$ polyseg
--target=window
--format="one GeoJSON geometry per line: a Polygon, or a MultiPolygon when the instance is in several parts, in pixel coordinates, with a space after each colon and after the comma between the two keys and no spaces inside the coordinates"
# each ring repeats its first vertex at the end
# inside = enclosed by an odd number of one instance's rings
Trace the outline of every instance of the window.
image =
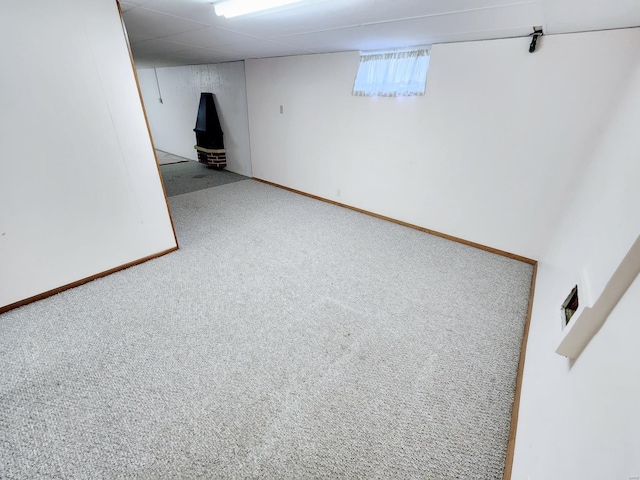
{"type": "Polygon", "coordinates": [[[425,47],[417,49],[361,53],[359,67],[352,94],[356,96],[386,96],[390,97],[401,96],[424,95],[426,84],[426,78],[429,61],[429,49],[425,47]]]}

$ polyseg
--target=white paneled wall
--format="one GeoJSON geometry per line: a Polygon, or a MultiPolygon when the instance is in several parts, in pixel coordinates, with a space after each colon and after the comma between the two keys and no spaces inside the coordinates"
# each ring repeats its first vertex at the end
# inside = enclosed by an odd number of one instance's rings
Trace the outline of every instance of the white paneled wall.
{"type": "Polygon", "coordinates": [[[628,479],[640,476],[640,410],[637,406],[640,395],[640,349],[636,346],[640,333],[640,279],[636,280],[575,363],[554,353],[561,336],[560,305],[573,286],[585,279],[595,301],[640,233],[640,145],[636,136],[640,123],[640,57],[637,42],[630,41],[625,48],[635,52],[628,60],[631,71],[617,92],[618,96],[607,118],[608,122],[579,179],[549,248],[541,259],[524,374],[513,479],[628,479]]]}
{"type": "Polygon", "coordinates": [[[358,64],[357,52],[246,61],[253,174],[257,177],[414,224],[535,259],[540,258],[547,249],[568,198],[598,142],[628,76],[640,38],[637,29],[547,37],[535,54],[528,53],[529,39],[525,38],[433,46],[425,97],[379,98],[352,97],[351,92],[358,64]]]}
{"type": "Polygon", "coordinates": [[[636,400],[640,394],[640,351],[636,346],[640,292],[637,278],[601,329],[574,364],[554,352],[560,337],[560,305],[573,286],[585,275],[597,296],[640,232],[640,151],[636,133],[640,124],[640,29],[631,29],[545,37],[535,55],[528,54],[528,38],[433,46],[426,96],[396,99],[351,97],[350,93],[358,62],[357,52],[246,61],[253,168],[256,177],[422,226],[540,260],[525,368],[513,474],[515,480],[634,478],[640,475],[639,411],[636,400]]]}
{"type": "Polygon", "coordinates": [[[188,159],[197,160],[196,152],[193,147],[196,141],[194,130],[201,91],[214,93],[217,111],[224,134],[224,141],[227,152],[227,170],[251,177],[251,158],[247,112],[247,102],[245,81],[244,62],[234,62],[212,65],[170,67],[154,69],[138,69],[138,75],[155,145],[159,149],[188,159]],[[161,93],[163,102],[158,101],[161,93]]]}
{"type": "Polygon", "coordinates": [[[7,41],[0,42],[0,61],[3,67],[0,83],[0,136],[2,171],[0,178],[0,307],[5,306],[134,261],[174,248],[176,243],[142,108],[116,3],[112,0],[62,0],[58,1],[34,0],[3,5],[0,17],[0,30],[7,41]]]}

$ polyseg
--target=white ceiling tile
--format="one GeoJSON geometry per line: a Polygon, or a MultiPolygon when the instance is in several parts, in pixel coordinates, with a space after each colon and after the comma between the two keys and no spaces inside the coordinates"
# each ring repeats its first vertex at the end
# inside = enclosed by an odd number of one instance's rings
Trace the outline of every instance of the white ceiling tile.
{"type": "MultiPolygon", "coordinates": [[[[518,37],[527,37],[532,31],[531,27],[524,26],[522,27],[513,27],[497,29],[481,30],[471,32],[455,33],[449,33],[433,36],[431,40],[430,44],[450,43],[460,42],[477,41],[489,39],[498,39],[518,37]]],[[[528,49],[530,39],[524,39],[524,44],[528,49]]]]}
{"type": "Polygon", "coordinates": [[[230,19],[216,16],[210,0],[125,0],[122,4],[126,10],[123,14],[134,50],[134,59],[147,62],[203,62],[210,63],[248,58],[350,50],[364,50],[426,44],[499,38],[528,35],[534,25],[544,25],[547,33],[557,33],[636,26],[640,25],[640,0],[357,0],[305,0],[293,5],[230,19]],[[165,43],[147,42],[150,38],[162,38],[165,43]]]}
{"type": "Polygon", "coordinates": [[[130,4],[123,2],[121,2],[120,5],[122,11],[124,12],[136,7],[136,5],[130,4]]]}
{"type": "Polygon", "coordinates": [[[243,60],[244,58],[240,55],[223,52],[211,49],[189,49],[183,51],[175,52],[169,55],[173,58],[181,58],[196,61],[201,64],[219,63],[224,62],[243,60]]]}
{"type": "Polygon", "coordinates": [[[356,27],[368,24],[410,19],[425,16],[449,14],[457,12],[464,12],[507,5],[532,4],[538,0],[459,0],[397,0],[393,1],[371,0],[321,0],[312,3],[300,2],[283,11],[277,10],[272,13],[265,12],[228,19],[224,19],[225,23],[217,25],[241,33],[249,33],[255,36],[271,39],[306,33],[315,33],[349,27],[356,27]]]}
{"type": "Polygon", "coordinates": [[[173,57],[166,55],[149,55],[146,56],[134,58],[135,67],[138,68],[162,67],[175,66],[180,66],[186,64],[184,58],[173,57]]]}
{"type": "Polygon", "coordinates": [[[149,1],[150,0],[127,0],[123,2],[120,3],[122,4],[126,4],[135,6],[139,6],[143,5],[149,1]]]}
{"type": "Polygon", "coordinates": [[[186,49],[184,45],[178,44],[156,39],[151,39],[140,42],[132,43],[131,45],[132,51],[134,55],[155,55],[165,53],[169,53],[186,49]]]}
{"type": "Polygon", "coordinates": [[[550,22],[558,23],[597,22],[603,20],[617,22],[626,17],[631,17],[637,21],[640,17],[640,2],[637,0],[610,0],[606,1],[598,0],[580,0],[579,2],[575,0],[542,0],[541,2],[550,22]]]}
{"type": "Polygon", "coordinates": [[[219,50],[237,54],[245,55],[245,58],[257,58],[271,56],[298,55],[313,53],[309,50],[296,47],[282,43],[261,39],[257,39],[250,37],[239,37],[232,43],[216,48],[219,50]]]}
{"type": "Polygon", "coordinates": [[[575,2],[571,0],[544,0],[543,5],[547,19],[547,33],[566,33],[593,30],[601,30],[615,28],[635,27],[640,25],[640,2],[636,0],[620,0],[603,2],[599,0],[584,0],[580,2],[580,8],[576,8],[575,2]]]}
{"type": "Polygon", "coordinates": [[[427,1],[421,0],[383,1],[375,2],[375,8],[371,8],[371,2],[366,0],[357,4],[346,5],[341,11],[341,16],[351,24],[364,25],[375,23],[384,23],[392,21],[399,21],[434,16],[448,16],[455,14],[481,10],[509,7],[517,8],[523,5],[531,5],[539,2],[535,0],[431,0],[427,1]]]}
{"type": "Polygon", "coordinates": [[[317,53],[312,51],[286,45],[271,42],[264,40],[258,44],[252,43],[235,43],[221,48],[226,52],[242,56],[240,58],[260,58],[282,56],[304,55],[311,53],[317,53]]]}
{"type": "Polygon", "coordinates": [[[127,30],[133,34],[152,38],[156,38],[202,28],[206,28],[206,25],[153,11],[139,7],[123,12],[123,16],[127,30]]]}
{"type": "Polygon", "coordinates": [[[151,37],[132,34],[129,31],[128,34],[129,42],[132,44],[147,40],[151,39],[149,38],[151,37]]]}
{"type": "Polygon", "coordinates": [[[345,19],[342,13],[345,8],[351,5],[367,3],[367,0],[318,0],[314,2],[302,2],[282,8],[228,19],[221,17],[216,25],[226,29],[263,38],[269,38],[349,26],[353,25],[352,19],[345,19]]]}
{"type": "Polygon", "coordinates": [[[176,34],[164,37],[164,40],[191,46],[213,48],[231,44],[236,42],[255,41],[255,37],[251,37],[246,35],[221,29],[216,27],[206,27],[208,28],[176,34]]]}
{"type": "Polygon", "coordinates": [[[212,4],[212,0],[146,0],[144,6],[145,9],[153,10],[159,12],[209,25],[215,23],[217,19],[214,8],[212,4]]]}
{"type": "Polygon", "coordinates": [[[416,18],[406,20],[373,24],[336,30],[331,32],[319,32],[282,38],[278,40],[301,49],[312,49],[319,51],[368,50],[429,44],[439,41],[449,41],[444,39],[455,38],[459,41],[466,40],[466,33],[472,34],[476,38],[478,32],[496,32],[512,29],[529,32],[532,26],[541,24],[543,20],[542,14],[538,6],[530,3],[512,6],[477,10],[458,13],[416,18]]]}

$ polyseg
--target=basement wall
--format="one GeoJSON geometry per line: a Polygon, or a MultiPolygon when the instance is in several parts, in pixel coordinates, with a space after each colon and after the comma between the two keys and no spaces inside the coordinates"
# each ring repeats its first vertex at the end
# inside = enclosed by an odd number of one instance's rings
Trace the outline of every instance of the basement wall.
{"type": "Polygon", "coordinates": [[[596,299],[640,232],[640,149],[636,134],[640,125],[640,29],[631,29],[543,37],[535,54],[527,53],[529,39],[514,39],[433,46],[426,96],[411,98],[364,98],[350,96],[358,62],[357,52],[246,61],[253,169],[256,177],[500,249],[540,260],[526,358],[512,478],[518,480],[633,478],[640,475],[640,409],[636,408],[640,389],[640,352],[636,344],[640,334],[640,282],[637,278],[575,363],[554,353],[561,336],[560,305],[574,285],[586,278],[596,299]]]}
{"type": "Polygon", "coordinates": [[[175,247],[174,235],[116,3],[112,0],[34,0],[3,5],[0,26],[4,41],[0,43],[0,63],[3,69],[0,81],[0,140],[2,160],[0,180],[0,308],[36,295],[175,247]]]}
{"type": "Polygon", "coordinates": [[[224,141],[227,152],[227,170],[251,177],[251,156],[248,125],[244,62],[232,62],[219,64],[178,67],[150,68],[139,68],[138,75],[155,145],[159,149],[186,158],[198,161],[194,146],[196,142],[194,130],[201,91],[215,93],[216,107],[224,135],[224,141]],[[161,92],[163,103],[159,102],[161,92]]]}
{"type": "Polygon", "coordinates": [[[629,73],[640,38],[640,32],[636,29],[544,37],[536,54],[528,54],[529,38],[437,45],[433,46],[425,96],[405,98],[369,98],[350,95],[359,62],[358,52],[247,60],[246,69],[253,173],[255,177],[516,254],[539,259],[547,249],[582,169],[589,163],[629,73]]]}
{"type": "Polygon", "coordinates": [[[637,43],[629,42],[636,55],[628,61],[632,70],[619,90],[614,114],[592,155],[592,161],[580,179],[549,248],[540,261],[525,366],[513,474],[513,479],[627,479],[640,477],[640,410],[637,405],[640,394],[640,279],[636,279],[601,328],[574,363],[554,353],[561,336],[560,306],[575,284],[579,285],[579,297],[583,277],[595,301],[640,233],[640,146],[637,133],[640,127],[640,55],[637,43]]]}

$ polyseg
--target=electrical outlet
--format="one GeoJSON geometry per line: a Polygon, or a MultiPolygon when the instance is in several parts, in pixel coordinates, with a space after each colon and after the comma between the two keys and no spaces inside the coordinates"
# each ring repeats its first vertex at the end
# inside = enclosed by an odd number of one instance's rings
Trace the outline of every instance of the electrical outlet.
{"type": "Polygon", "coordinates": [[[280,105],[280,114],[283,114],[283,105],[280,105]]]}

